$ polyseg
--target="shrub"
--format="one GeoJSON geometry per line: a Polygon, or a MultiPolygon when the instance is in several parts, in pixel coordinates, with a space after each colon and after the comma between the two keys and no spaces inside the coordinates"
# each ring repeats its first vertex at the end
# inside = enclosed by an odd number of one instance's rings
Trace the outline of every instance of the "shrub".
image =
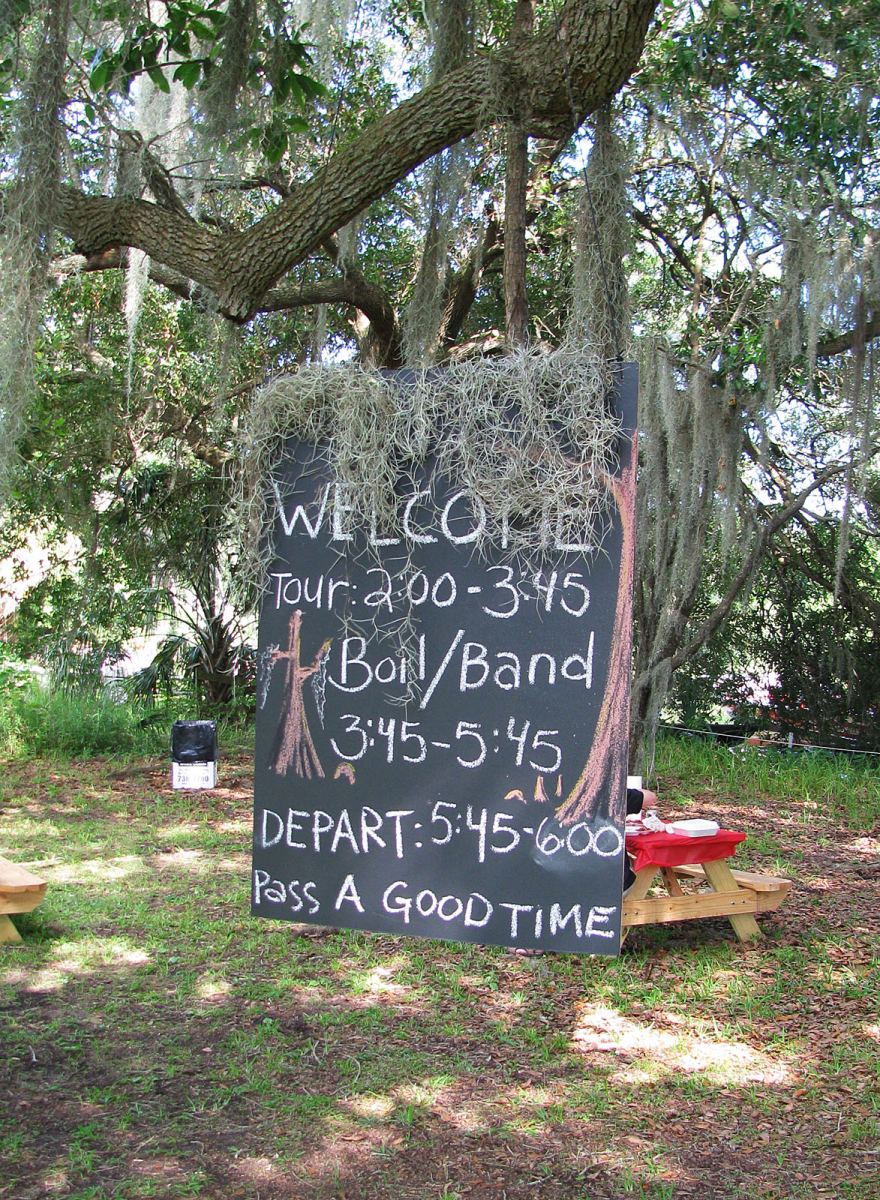
{"type": "Polygon", "coordinates": [[[21,672],[13,673],[5,667],[0,682],[0,753],[6,757],[52,757],[83,758],[104,755],[142,756],[167,751],[168,733],[173,715],[164,720],[162,712],[152,709],[147,717],[145,708],[133,703],[120,703],[107,691],[90,694],[80,694],[47,687],[32,677],[22,683],[21,672]]]}

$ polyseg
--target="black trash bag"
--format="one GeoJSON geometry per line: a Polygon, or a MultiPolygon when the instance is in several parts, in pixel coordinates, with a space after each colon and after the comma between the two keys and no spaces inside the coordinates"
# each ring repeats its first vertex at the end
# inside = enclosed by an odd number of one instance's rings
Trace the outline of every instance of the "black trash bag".
{"type": "Polygon", "coordinates": [[[217,727],[216,721],[210,720],[194,720],[173,722],[171,734],[171,757],[173,762],[183,764],[214,762],[218,759],[217,727]]]}

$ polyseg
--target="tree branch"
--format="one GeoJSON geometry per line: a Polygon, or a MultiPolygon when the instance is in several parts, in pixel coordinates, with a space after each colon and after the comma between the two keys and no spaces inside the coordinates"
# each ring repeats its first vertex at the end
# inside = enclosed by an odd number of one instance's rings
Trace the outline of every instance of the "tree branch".
{"type": "Polygon", "coordinates": [[[503,256],[503,249],[498,244],[499,226],[494,216],[490,216],[481,244],[474,248],[462,268],[451,277],[441,319],[439,333],[439,341],[448,351],[456,343],[466,318],[475,300],[484,273],[489,265],[503,256]]]}
{"type": "Polygon", "coordinates": [[[733,605],[766,552],[775,534],[800,513],[810,496],[832,478],[848,469],[846,464],[835,464],[822,472],[786,506],[775,514],[763,527],[752,549],[723,597],[686,646],[681,647],[670,659],[670,671],[674,672],[697,653],[722,624],[727,617],[733,605]]]}
{"type": "Polygon", "coordinates": [[[476,55],[362,130],[359,136],[339,149],[310,181],[279,202],[271,213],[244,232],[214,234],[179,212],[145,201],[87,195],[73,188],[62,189],[58,205],[59,226],[87,258],[118,246],[135,246],[154,260],[215,292],[222,313],[242,323],[259,311],[264,296],[281,278],[327,238],[429,158],[494,119],[519,118],[528,132],[538,136],[572,122],[570,84],[575,106],[582,119],[615,94],[637,64],[657,0],[567,0],[561,16],[558,36],[554,22],[495,55],[476,55]]]}
{"type": "Polygon", "coordinates": [[[880,313],[864,323],[863,329],[857,327],[842,334],[827,339],[817,345],[816,352],[818,357],[829,357],[843,353],[854,348],[858,340],[863,337],[865,341],[869,342],[880,335],[880,313]]]}

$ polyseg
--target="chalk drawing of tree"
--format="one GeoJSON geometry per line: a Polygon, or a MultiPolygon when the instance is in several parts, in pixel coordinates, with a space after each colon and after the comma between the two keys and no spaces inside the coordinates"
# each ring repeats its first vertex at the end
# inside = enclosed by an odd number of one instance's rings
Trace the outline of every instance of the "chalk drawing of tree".
{"type": "Polygon", "coordinates": [[[630,463],[618,477],[609,477],[606,482],[619,510],[622,529],[620,568],[610,659],[604,694],[591,751],[582,773],[556,814],[561,825],[568,825],[597,817],[603,793],[608,795],[608,815],[614,822],[622,822],[625,814],[625,780],[628,762],[629,705],[629,680],[631,672],[632,638],[632,612],[637,454],[634,438],[630,463]]]}
{"type": "Polygon", "coordinates": [[[304,778],[325,777],[309,728],[305,708],[303,691],[306,681],[319,670],[322,659],[330,647],[330,640],[326,640],[311,665],[301,665],[302,611],[297,609],[290,618],[288,648],[284,651],[279,649],[272,652],[270,662],[284,661],[286,665],[284,684],[284,697],[279,727],[280,732],[279,741],[271,769],[284,776],[292,765],[296,775],[304,778]]]}

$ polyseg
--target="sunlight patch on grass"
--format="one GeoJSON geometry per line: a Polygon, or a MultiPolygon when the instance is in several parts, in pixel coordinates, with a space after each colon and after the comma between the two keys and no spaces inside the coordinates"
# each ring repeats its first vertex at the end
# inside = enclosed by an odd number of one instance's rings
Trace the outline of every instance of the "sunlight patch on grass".
{"type": "Polygon", "coordinates": [[[202,979],[196,986],[194,990],[197,997],[206,1001],[213,1001],[224,998],[231,993],[232,988],[230,983],[224,980],[210,979],[202,979]]]}
{"type": "Polygon", "coordinates": [[[533,1117],[526,1118],[513,1118],[502,1127],[515,1137],[528,1138],[536,1138],[546,1135],[546,1122],[539,1118],[533,1117]]]}
{"type": "Polygon", "coordinates": [[[228,820],[218,822],[215,827],[219,833],[237,837],[244,835],[249,839],[252,831],[252,825],[250,821],[240,820],[228,820]]]}
{"type": "Polygon", "coordinates": [[[36,982],[36,972],[31,968],[24,969],[13,969],[0,972],[0,984],[25,990],[40,990],[36,982]]]}
{"type": "Polygon", "coordinates": [[[51,868],[60,867],[65,865],[62,859],[55,855],[49,857],[35,858],[29,860],[16,856],[15,861],[21,866],[29,870],[39,874],[51,868]]]}
{"type": "Polygon", "coordinates": [[[19,987],[23,993],[36,994],[61,991],[68,983],[72,975],[85,973],[81,964],[71,959],[65,959],[53,966],[38,970],[16,971],[3,973],[2,982],[19,987]]]}
{"type": "Polygon", "coordinates": [[[552,1089],[540,1086],[530,1086],[526,1085],[519,1088],[510,1099],[516,1105],[527,1105],[531,1107],[545,1107],[560,1099],[558,1088],[552,1089]]]}
{"type": "Polygon", "coordinates": [[[609,1077],[609,1083],[643,1087],[659,1085],[668,1074],[668,1067],[654,1058],[643,1058],[629,1065],[626,1070],[613,1073],[609,1077]]]}
{"type": "MultiPolygon", "coordinates": [[[[482,1094],[468,1085],[463,1089],[460,1081],[451,1083],[441,1089],[432,1089],[434,1094],[433,1109],[441,1118],[445,1126],[471,1136],[488,1133],[495,1123],[495,1115],[492,1111],[496,1097],[487,1093],[482,1094]]],[[[405,1113],[407,1102],[404,1098],[407,1094],[406,1086],[402,1085],[395,1092],[398,1098],[398,1117],[402,1106],[405,1113]]],[[[410,1099],[409,1106],[413,1113],[426,1109],[410,1099]]],[[[420,1089],[413,1093],[423,1096],[428,1093],[420,1089]]]]}
{"type": "Polygon", "coordinates": [[[210,867],[208,872],[203,871],[199,874],[222,875],[238,875],[245,884],[250,888],[251,878],[251,858],[250,853],[233,854],[226,858],[213,858],[209,859],[210,867]]]}
{"type": "Polygon", "coordinates": [[[173,841],[180,838],[187,839],[200,834],[204,832],[204,827],[195,821],[181,821],[175,824],[169,824],[157,826],[156,831],[157,838],[173,841]]]}
{"type": "Polygon", "coordinates": [[[242,1155],[236,1158],[235,1163],[236,1174],[243,1179],[258,1185],[266,1185],[267,1179],[277,1175],[277,1165],[265,1156],[252,1156],[246,1157],[242,1155]]]}
{"type": "Polygon", "coordinates": [[[664,1025],[673,1025],[672,1029],[641,1023],[625,1017],[616,1010],[597,1006],[581,1008],[572,1039],[575,1047],[582,1052],[609,1052],[635,1059],[636,1063],[612,1075],[613,1082],[634,1082],[643,1077],[646,1065],[654,1063],[659,1073],[697,1072],[714,1082],[731,1085],[757,1082],[779,1085],[791,1082],[792,1072],[789,1065],[744,1044],[731,1041],[703,1038],[686,1030],[682,1019],[675,1014],[663,1014],[664,1025]]]}
{"type": "Polygon", "coordinates": [[[365,971],[352,971],[350,976],[352,985],[352,990],[357,994],[377,997],[382,995],[393,996],[402,996],[410,994],[413,990],[408,986],[399,984],[394,982],[395,971],[390,966],[372,968],[365,971]]]}
{"type": "Polygon", "coordinates": [[[833,892],[837,886],[836,881],[832,878],[803,873],[801,877],[802,883],[809,887],[813,892],[833,892]]]}
{"type": "Polygon", "coordinates": [[[144,965],[152,961],[151,957],[144,951],[140,949],[123,951],[117,955],[116,960],[127,965],[144,965]]]}
{"type": "Polygon", "coordinates": [[[249,851],[242,851],[228,856],[214,860],[214,869],[220,871],[242,873],[249,886],[251,874],[251,857],[249,851]]]}
{"type": "Polygon", "coordinates": [[[484,1007],[489,1018],[497,1023],[499,1030],[509,1031],[517,1018],[521,1016],[524,1003],[523,993],[519,991],[510,992],[500,990],[485,996],[484,1007]]]}
{"type": "Polygon", "coordinates": [[[114,881],[129,878],[144,871],[145,867],[143,859],[137,855],[127,855],[114,858],[82,860],[53,868],[50,880],[55,883],[90,883],[97,878],[107,881],[114,881]]]}
{"type": "MultiPolygon", "coordinates": [[[[213,862],[204,861],[204,852],[200,850],[178,848],[167,852],[157,853],[154,857],[157,864],[192,870],[203,875],[208,870],[214,870],[213,862]]],[[[164,840],[172,836],[168,831],[160,830],[156,834],[164,840]]]]}
{"type": "MultiPolygon", "coordinates": [[[[296,1165],[297,1182],[311,1185],[308,1194],[357,1197],[361,1194],[357,1187],[358,1173],[371,1163],[370,1172],[376,1159],[388,1161],[405,1142],[400,1131],[394,1132],[379,1126],[373,1128],[351,1127],[344,1140],[336,1141],[332,1137],[322,1136],[315,1145],[315,1137],[310,1138],[310,1150],[299,1158],[296,1165]],[[328,1192],[320,1186],[322,1181],[334,1181],[332,1191],[328,1192]],[[347,1180],[354,1184],[351,1191],[346,1186],[347,1180]],[[321,1191],[315,1191],[316,1182],[321,1191]]],[[[297,1196],[307,1194],[295,1189],[284,1195],[297,1196]]]]}
{"type": "Polygon", "coordinates": [[[152,962],[151,956],[141,948],[121,938],[91,939],[75,942],[58,942],[53,948],[55,961],[41,970],[28,971],[26,989],[30,991],[59,990],[69,982],[72,977],[83,977],[94,973],[106,967],[141,967],[152,962]]]}
{"type": "Polygon", "coordinates": [[[69,1185],[68,1173],[62,1169],[55,1169],[46,1176],[43,1182],[44,1191],[47,1195],[68,1193],[69,1185]]]}
{"type": "Polygon", "coordinates": [[[62,836],[69,837],[69,831],[64,831],[54,822],[45,818],[38,805],[34,801],[32,813],[12,810],[4,816],[9,824],[9,835],[22,839],[40,838],[55,839],[62,836]]]}
{"type": "Polygon", "coordinates": [[[249,856],[243,853],[222,859],[216,859],[202,849],[190,849],[178,848],[170,851],[154,853],[150,860],[157,866],[183,870],[196,875],[214,875],[220,872],[249,875],[249,856]]]}
{"type": "Polygon", "coordinates": [[[375,969],[370,973],[368,981],[368,988],[371,994],[376,995],[382,994],[397,995],[403,995],[410,992],[411,988],[393,982],[393,972],[389,969],[380,967],[375,969]]]}
{"type": "Polygon", "coordinates": [[[449,1091],[448,1085],[439,1085],[427,1078],[417,1083],[403,1084],[394,1089],[394,1095],[406,1105],[425,1110],[429,1109],[440,1101],[443,1096],[449,1091]]]}
{"type": "Polygon", "coordinates": [[[446,1112],[445,1117],[447,1124],[461,1132],[473,1135],[488,1133],[490,1127],[489,1123],[480,1113],[473,1109],[462,1109],[456,1112],[446,1112]]]}
{"type": "Polygon", "coordinates": [[[379,1095],[363,1095],[350,1098],[342,1106],[360,1118],[367,1120],[383,1120],[389,1117],[394,1110],[395,1104],[394,1100],[387,1096],[379,1095]]]}

